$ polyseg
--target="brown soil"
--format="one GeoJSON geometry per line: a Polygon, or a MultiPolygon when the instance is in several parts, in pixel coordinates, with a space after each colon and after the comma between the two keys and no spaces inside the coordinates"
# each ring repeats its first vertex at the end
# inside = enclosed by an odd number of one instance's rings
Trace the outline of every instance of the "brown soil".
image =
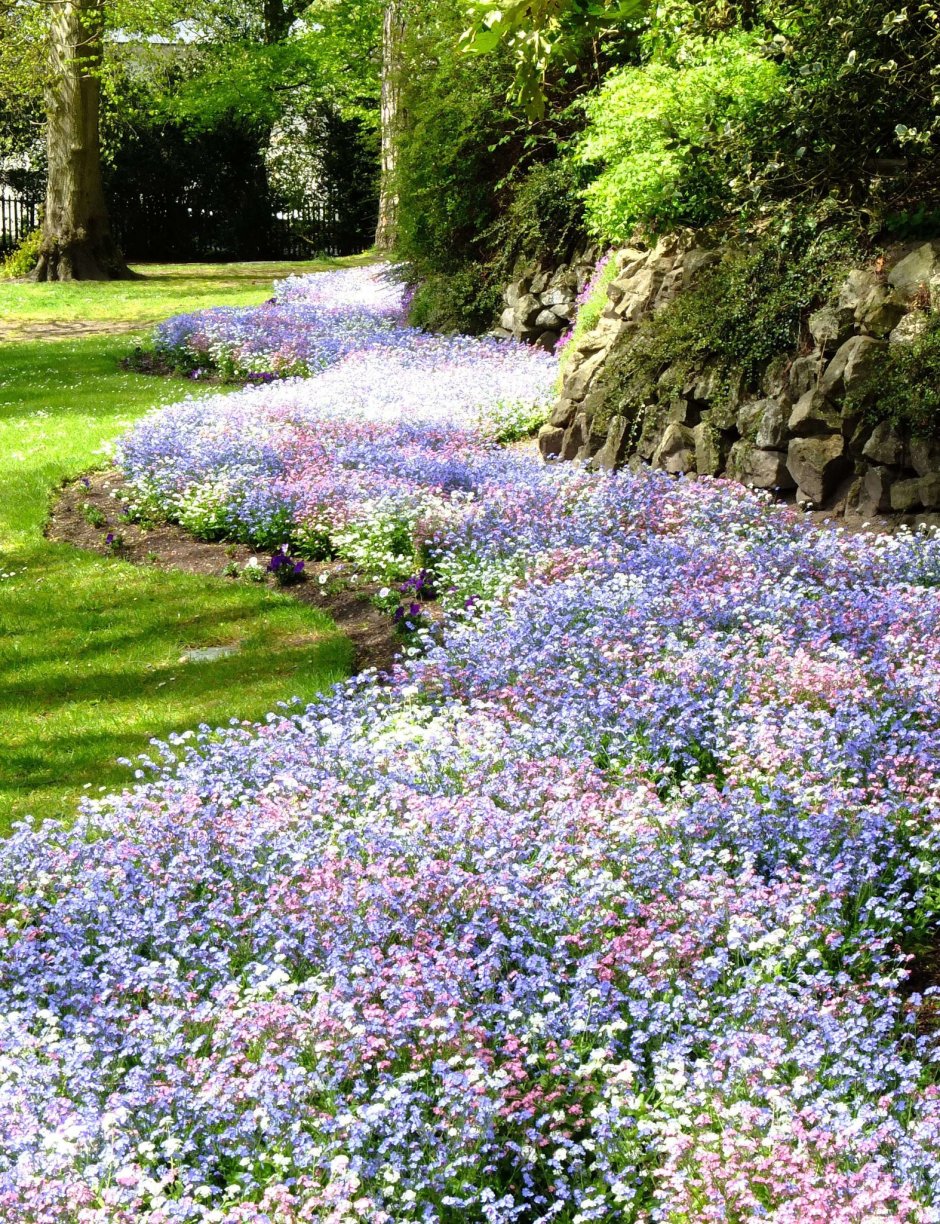
{"type": "Polygon", "coordinates": [[[19,324],[13,323],[0,323],[0,341],[27,341],[53,339],[81,338],[87,336],[137,332],[152,326],[152,322],[144,321],[124,321],[94,320],[50,321],[19,324]]]}
{"type": "MultiPolygon", "coordinates": [[[[226,577],[223,570],[233,562],[242,567],[254,555],[264,567],[268,557],[243,545],[198,540],[176,525],[164,523],[146,526],[121,521],[124,483],[120,474],[113,469],[93,473],[63,488],[53,509],[46,533],[49,538],[137,564],[218,577],[222,581],[245,581],[226,577]],[[117,551],[105,541],[109,532],[122,541],[117,551]],[[100,515],[96,526],[87,519],[100,515]]],[[[394,663],[402,642],[389,615],[381,612],[370,601],[377,588],[368,584],[351,585],[350,569],[339,562],[318,563],[307,562],[304,581],[282,588],[285,594],[325,611],[355,646],[355,670],[362,671],[371,668],[388,672],[394,663]],[[328,582],[320,583],[320,575],[328,575],[328,582]]]]}

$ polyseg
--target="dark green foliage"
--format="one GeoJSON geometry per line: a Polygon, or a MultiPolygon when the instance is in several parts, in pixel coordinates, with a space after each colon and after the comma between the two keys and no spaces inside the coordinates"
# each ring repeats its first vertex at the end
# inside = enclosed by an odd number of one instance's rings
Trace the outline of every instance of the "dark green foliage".
{"type": "Polygon", "coordinates": [[[636,333],[628,333],[610,358],[604,415],[632,415],[655,399],[666,400],[681,393],[693,376],[708,368],[715,369],[729,396],[740,383],[756,389],[763,371],[774,357],[798,349],[807,313],[826,299],[859,254],[858,244],[848,230],[826,230],[814,236],[803,229],[766,237],[749,248],[730,248],[719,263],[704,271],[697,283],[656,314],[648,317],[636,333]]]}
{"type": "Polygon", "coordinates": [[[410,309],[410,320],[415,326],[447,333],[461,332],[473,334],[484,331],[491,326],[500,306],[502,284],[494,274],[492,268],[478,263],[468,263],[449,274],[430,274],[416,289],[410,309]]]}
{"type": "Polygon", "coordinates": [[[925,331],[911,344],[895,344],[886,349],[871,376],[847,401],[850,408],[856,408],[872,422],[888,421],[915,436],[940,439],[940,316],[932,314],[925,331]]]}
{"type": "Polygon", "coordinates": [[[0,279],[14,279],[28,276],[37,265],[42,243],[42,231],[37,229],[22,239],[18,246],[0,261],[0,279]]]}
{"type": "Polygon", "coordinates": [[[485,56],[465,55],[458,44],[466,19],[466,6],[455,1],[411,0],[403,56],[400,134],[396,183],[399,206],[398,256],[408,264],[417,289],[412,316],[416,323],[434,328],[479,330],[492,325],[501,289],[518,264],[565,261],[585,239],[581,190],[586,180],[567,154],[569,142],[584,119],[577,99],[587,87],[590,74],[586,65],[550,85],[550,107],[545,118],[532,123],[506,100],[515,73],[511,55],[502,49],[485,56]]]}

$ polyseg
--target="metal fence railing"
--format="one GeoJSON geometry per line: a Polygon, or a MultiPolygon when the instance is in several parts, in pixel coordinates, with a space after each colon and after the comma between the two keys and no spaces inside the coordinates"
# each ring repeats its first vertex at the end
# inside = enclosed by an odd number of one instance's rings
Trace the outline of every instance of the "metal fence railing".
{"type": "Polygon", "coordinates": [[[0,251],[8,251],[15,247],[20,241],[38,225],[40,201],[26,196],[5,184],[0,184],[0,251]]]}

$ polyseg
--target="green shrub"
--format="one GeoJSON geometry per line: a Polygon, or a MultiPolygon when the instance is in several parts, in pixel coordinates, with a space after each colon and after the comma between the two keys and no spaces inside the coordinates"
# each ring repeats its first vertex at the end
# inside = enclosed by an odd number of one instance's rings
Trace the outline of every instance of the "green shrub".
{"type": "Polygon", "coordinates": [[[588,106],[589,124],[579,144],[578,159],[596,173],[585,193],[588,222],[595,232],[614,241],[629,241],[638,229],[654,233],[677,225],[706,223],[721,213],[731,180],[741,171],[734,158],[761,108],[781,90],[781,69],[764,55],[756,37],[742,31],[731,31],[712,39],[690,42],[678,63],[652,62],[612,74],[588,106]]]}
{"type": "Polygon", "coordinates": [[[430,274],[416,289],[409,312],[410,322],[415,326],[438,332],[449,333],[458,332],[472,334],[484,331],[492,326],[501,302],[502,283],[493,277],[491,269],[479,263],[469,263],[447,274],[430,274]]]}
{"type": "Polygon", "coordinates": [[[895,344],[883,351],[871,374],[847,400],[847,406],[858,411],[872,423],[886,420],[913,436],[940,439],[940,316],[932,313],[925,331],[910,344],[895,344]]]}
{"type": "Polygon", "coordinates": [[[17,247],[0,262],[0,279],[16,279],[28,276],[36,266],[38,262],[42,243],[42,230],[38,229],[31,232],[23,238],[17,247]]]}
{"type": "Polygon", "coordinates": [[[801,343],[804,324],[809,312],[828,298],[853,262],[860,258],[859,240],[850,230],[827,230],[813,236],[798,228],[788,234],[770,234],[751,248],[730,248],[719,263],[704,271],[696,283],[676,297],[669,305],[646,319],[637,332],[627,334],[612,354],[605,386],[605,416],[634,414],[655,399],[667,400],[680,394],[692,378],[708,367],[716,372],[719,382],[718,404],[743,384],[756,390],[764,370],[774,357],[795,351],[801,343]]]}

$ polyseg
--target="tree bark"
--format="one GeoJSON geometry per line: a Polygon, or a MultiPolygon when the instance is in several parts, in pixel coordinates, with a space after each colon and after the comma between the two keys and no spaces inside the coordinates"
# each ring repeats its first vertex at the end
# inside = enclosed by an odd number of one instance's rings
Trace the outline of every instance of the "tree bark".
{"type": "Polygon", "coordinates": [[[376,248],[381,252],[389,252],[394,248],[397,237],[398,200],[395,184],[398,121],[399,117],[401,53],[404,30],[403,0],[388,0],[385,8],[383,28],[381,98],[381,168],[379,214],[375,240],[376,248]]]}
{"type": "Polygon", "coordinates": [[[41,256],[34,277],[39,281],[127,279],[131,274],[112,236],[102,185],[99,130],[100,76],[103,38],[104,0],[57,0],[52,9],[49,50],[49,77],[45,93],[46,107],[48,178],[41,256]]]}

